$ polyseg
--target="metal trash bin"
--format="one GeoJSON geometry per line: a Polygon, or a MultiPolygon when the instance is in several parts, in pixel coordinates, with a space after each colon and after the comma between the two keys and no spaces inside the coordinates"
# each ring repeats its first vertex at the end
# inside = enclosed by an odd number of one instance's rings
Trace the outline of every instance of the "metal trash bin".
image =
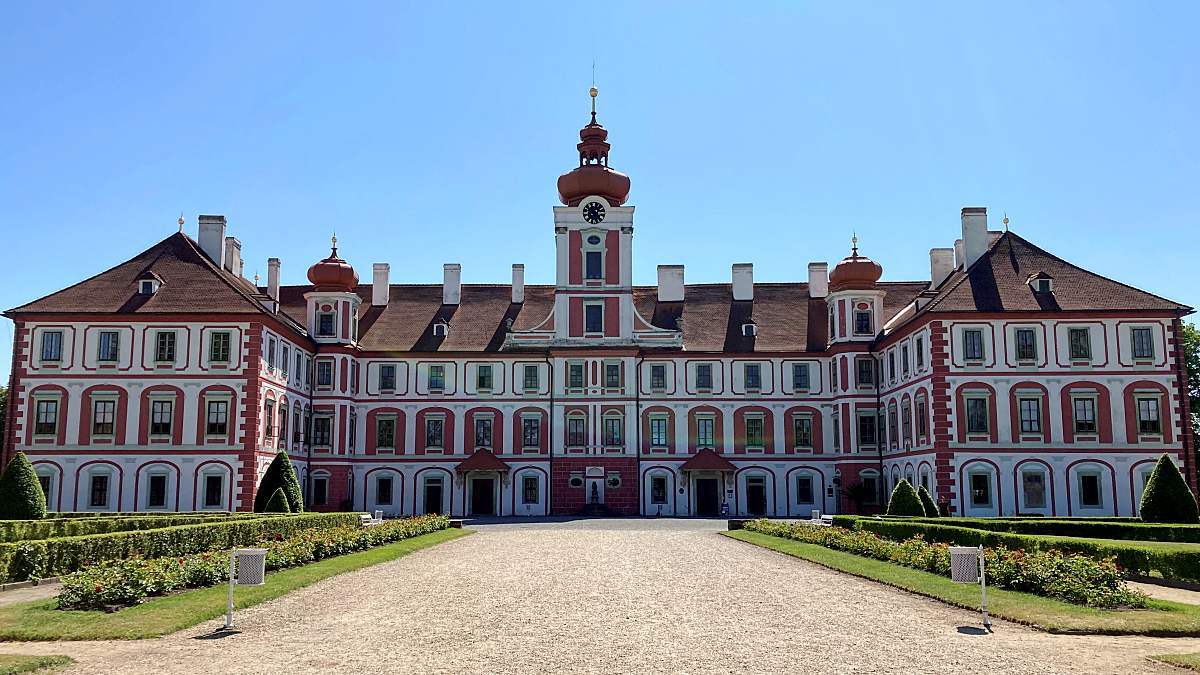
{"type": "Polygon", "coordinates": [[[822,513],[820,509],[813,509],[811,512],[811,520],[816,521],[821,521],[822,513]]]}
{"type": "Polygon", "coordinates": [[[227,599],[226,623],[222,630],[228,630],[232,628],[234,603],[233,598],[235,585],[246,586],[260,586],[265,584],[265,563],[268,549],[262,548],[247,548],[231,550],[227,599]]]}
{"type": "Polygon", "coordinates": [[[987,610],[986,587],[986,577],[984,549],[981,545],[976,547],[955,546],[949,548],[951,565],[950,576],[952,581],[960,583],[979,583],[981,591],[981,611],[983,619],[983,625],[990,633],[991,625],[987,610]]]}

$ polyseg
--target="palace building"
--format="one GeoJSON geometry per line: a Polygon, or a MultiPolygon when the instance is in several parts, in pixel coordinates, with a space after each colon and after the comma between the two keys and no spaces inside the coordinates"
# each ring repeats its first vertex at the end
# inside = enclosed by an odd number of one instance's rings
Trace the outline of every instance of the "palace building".
{"type": "Polygon", "coordinates": [[[53,511],[250,510],[261,473],[279,450],[288,451],[312,509],[517,516],[561,514],[809,516],[813,512],[874,512],[900,478],[927,487],[949,513],[964,515],[1128,516],[1136,514],[1141,491],[1157,457],[1175,456],[1194,490],[1196,475],[1180,327],[1190,308],[1079,268],[1010,231],[990,231],[985,208],[962,208],[960,229],[930,251],[929,279],[883,282],[884,266],[854,248],[838,263],[812,262],[799,282],[756,283],[751,263],[732,265],[730,283],[685,284],[683,266],[659,265],[657,286],[633,285],[634,207],[627,203],[631,179],[609,167],[608,131],[596,121],[593,90],[592,120],[579,132],[578,165],[557,179],[561,205],[553,207],[555,285],[525,285],[523,265],[514,265],[510,284],[462,284],[460,265],[446,264],[441,283],[392,283],[388,263],[374,263],[367,284],[337,251],[309,267],[305,286],[280,286],[280,260],[271,257],[265,287],[244,279],[240,247],[222,216],[200,216],[195,240],[180,231],[107,271],[4,313],[16,325],[4,461],[20,450],[33,461],[53,511]]]}

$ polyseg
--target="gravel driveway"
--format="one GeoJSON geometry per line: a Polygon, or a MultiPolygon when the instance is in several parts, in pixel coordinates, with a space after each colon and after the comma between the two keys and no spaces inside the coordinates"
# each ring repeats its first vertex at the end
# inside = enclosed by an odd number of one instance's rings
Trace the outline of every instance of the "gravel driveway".
{"type": "Polygon", "coordinates": [[[931,672],[1179,672],[1144,660],[1145,654],[1200,651],[1200,640],[1052,636],[1000,621],[993,636],[963,634],[957,628],[975,624],[979,616],[717,535],[715,521],[626,520],[482,525],[479,533],[377,566],[337,577],[239,613],[237,623],[242,633],[217,640],[195,639],[220,625],[219,620],[157,640],[126,642],[2,644],[0,652],[69,654],[80,662],[71,672],[137,673],[378,672],[680,671],[931,672]]]}

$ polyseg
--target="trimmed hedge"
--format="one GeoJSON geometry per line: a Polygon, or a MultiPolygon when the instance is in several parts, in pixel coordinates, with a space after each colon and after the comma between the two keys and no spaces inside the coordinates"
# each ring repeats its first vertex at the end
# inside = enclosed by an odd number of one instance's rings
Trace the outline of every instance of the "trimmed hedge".
{"type": "Polygon", "coordinates": [[[290,513],[291,511],[287,498],[285,495],[283,488],[276,488],[270,499],[268,500],[263,509],[264,513],[290,513]]]}
{"type": "Polygon", "coordinates": [[[81,536],[44,539],[0,544],[0,580],[7,582],[61,575],[76,571],[90,564],[138,557],[143,558],[174,556],[246,546],[265,539],[286,538],[304,530],[325,529],[359,523],[359,513],[328,513],[323,514],[297,514],[250,518],[233,518],[220,522],[81,536]]]}
{"type": "Polygon", "coordinates": [[[1194,524],[1200,521],[1196,500],[1174,461],[1167,454],[1163,454],[1158,461],[1146,485],[1140,504],[1140,513],[1143,521],[1157,523],[1185,523],[1194,524]]]}
{"type": "Polygon", "coordinates": [[[925,516],[929,518],[940,518],[941,514],[936,503],[927,489],[923,484],[918,489],[918,496],[921,502],[925,512],[925,516]]]}
{"type": "MultiPolygon", "coordinates": [[[[1200,582],[1200,546],[1183,543],[1161,543],[1115,542],[1084,538],[1005,533],[950,525],[921,522],[916,519],[853,519],[853,528],[870,532],[899,542],[919,535],[928,541],[959,545],[994,547],[998,546],[1029,551],[1059,550],[1065,553],[1078,553],[1099,560],[1113,558],[1126,575],[1150,576],[1154,572],[1168,579],[1195,582],[1200,582]]],[[[943,518],[942,523],[953,522],[943,518]]]]}
{"type": "Polygon", "coordinates": [[[304,511],[303,492],[286,451],[279,451],[264,473],[255,496],[254,511],[259,512],[268,512],[267,505],[277,489],[282,489],[288,502],[290,512],[298,513],[304,511]]]}
{"type": "Polygon", "coordinates": [[[0,518],[11,518],[39,519],[44,517],[46,512],[46,501],[36,472],[23,452],[17,452],[0,475],[0,518]]]}
{"type": "MultiPolygon", "coordinates": [[[[0,520],[0,543],[73,536],[79,536],[136,530],[145,530],[175,526],[228,521],[236,517],[228,514],[163,514],[157,515],[81,518],[51,518],[39,520],[0,520]]],[[[261,518],[263,514],[252,514],[257,518],[261,518]]]]}
{"type": "MultiPolygon", "coordinates": [[[[906,518],[904,522],[919,522],[1018,534],[1040,535],[1173,543],[1200,543],[1200,525],[1189,524],[1146,523],[1130,520],[1091,520],[1048,518],[1019,519],[1013,518],[988,518],[950,517],[946,518],[906,518]]],[[[835,523],[849,528],[862,516],[835,516],[835,523]]]]}
{"type": "Polygon", "coordinates": [[[887,508],[887,514],[893,516],[922,516],[926,515],[924,507],[915,489],[907,480],[901,479],[896,485],[891,494],[887,508]]]}

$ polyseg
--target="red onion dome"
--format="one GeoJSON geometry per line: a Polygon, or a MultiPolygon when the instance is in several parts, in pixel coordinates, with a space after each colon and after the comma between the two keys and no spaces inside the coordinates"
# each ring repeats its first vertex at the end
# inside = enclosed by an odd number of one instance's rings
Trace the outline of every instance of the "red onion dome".
{"type": "Polygon", "coordinates": [[[577,206],[586,196],[597,195],[603,197],[613,206],[619,206],[626,201],[630,188],[630,178],[626,175],[608,167],[608,154],[611,147],[607,141],[608,131],[596,121],[595,100],[598,90],[593,86],[589,92],[592,98],[591,120],[579,133],[581,142],[577,146],[580,158],[580,166],[558,177],[557,183],[560,199],[564,205],[577,206]]]}
{"type": "Polygon", "coordinates": [[[845,258],[836,265],[829,277],[829,291],[852,290],[868,290],[873,288],[882,275],[882,269],[881,265],[865,256],[859,256],[857,246],[857,239],[855,236],[852,240],[852,250],[851,255],[845,258]]]}
{"type": "Polygon", "coordinates": [[[307,274],[308,278],[317,291],[353,292],[359,281],[359,277],[350,264],[337,256],[336,235],[332,239],[332,250],[330,256],[322,260],[310,267],[307,274]]]}

